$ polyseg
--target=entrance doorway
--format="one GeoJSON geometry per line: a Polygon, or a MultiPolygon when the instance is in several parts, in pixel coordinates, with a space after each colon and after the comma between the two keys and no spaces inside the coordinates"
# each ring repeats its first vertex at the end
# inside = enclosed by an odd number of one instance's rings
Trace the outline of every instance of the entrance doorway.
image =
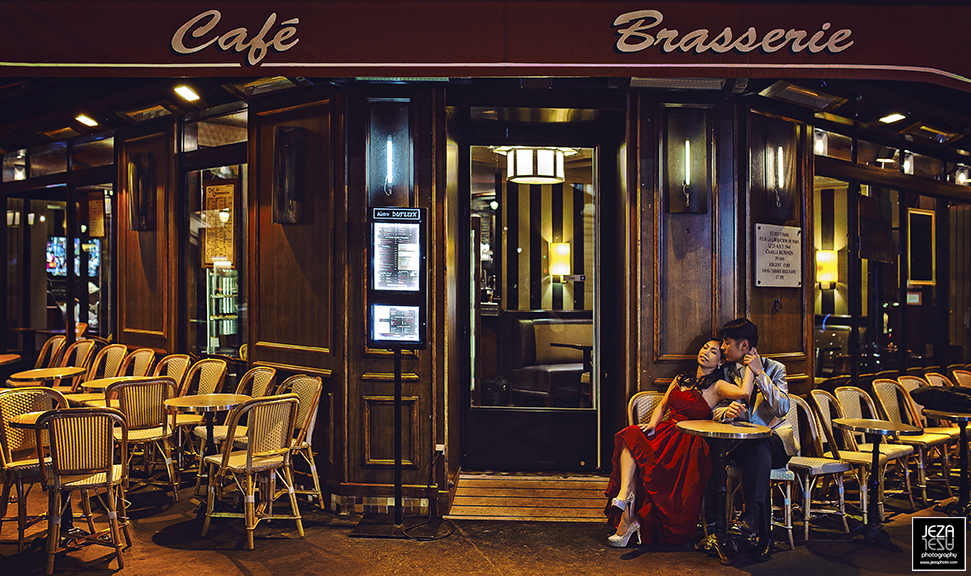
{"type": "Polygon", "coordinates": [[[600,467],[600,434],[603,404],[601,355],[603,326],[599,312],[602,192],[605,182],[614,190],[616,177],[605,177],[599,166],[617,163],[617,147],[603,145],[603,135],[617,132],[595,129],[613,116],[593,109],[472,108],[466,117],[472,129],[458,132],[495,134],[496,124],[511,126],[519,133],[513,145],[510,138],[470,138],[463,147],[468,159],[467,187],[460,194],[468,200],[469,225],[463,239],[463,277],[467,278],[468,314],[460,318],[468,333],[463,405],[463,469],[475,470],[592,472],[600,467]],[[473,129],[485,125],[489,130],[473,129]]]}

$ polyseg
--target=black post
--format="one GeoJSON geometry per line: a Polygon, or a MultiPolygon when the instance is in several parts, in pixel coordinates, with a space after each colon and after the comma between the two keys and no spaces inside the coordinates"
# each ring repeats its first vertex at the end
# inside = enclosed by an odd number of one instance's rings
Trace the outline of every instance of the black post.
{"type": "Polygon", "coordinates": [[[394,524],[399,527],[402,522],[402,422],[401,408],[402,400],[401,363],[401,349],[394,349],[394,362],[395,426],[394,430],[395,436],[394,444],[395,456],[395,468],[394,472],[395,492],[395,517],[394,524]]]}

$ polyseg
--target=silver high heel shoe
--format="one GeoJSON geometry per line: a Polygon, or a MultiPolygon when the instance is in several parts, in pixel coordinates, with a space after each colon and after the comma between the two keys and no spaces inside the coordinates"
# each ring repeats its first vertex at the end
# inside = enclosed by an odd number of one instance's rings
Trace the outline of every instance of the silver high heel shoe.
{"type": "Polygon", "coordinates": [[[637,541],[639,545],[642,544],[639,521],[633,520],[630,524],[627,530],[623,535],[615,534],[608,537],[608,546],[622,548],[627,547],[629,541],[632,535],[635,533],[637,534],[637,541]]]}
{"type": "Polygon", "coordinates": [[[630,492],[627,497],[623,499],[617,498],[612,498],[612,506],[618,508],[622,511],[626,509],[628,505],[632,504],[635,496],[634,492],[630,492]]]}

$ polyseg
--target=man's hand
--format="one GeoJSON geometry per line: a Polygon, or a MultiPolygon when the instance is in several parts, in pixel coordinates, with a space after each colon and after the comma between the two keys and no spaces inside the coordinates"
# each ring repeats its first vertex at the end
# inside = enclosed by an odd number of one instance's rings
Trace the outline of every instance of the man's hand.
{"type": "Polygon", "coordinates": [[[752,348],[749,353],[744,356],[743,363],[752,370],[754,376],[758,377],[764,371],[762,361],[755,348],[752,348]]]}
{"type": "Polygon", "coordinates": [[[733,419],[746,412],[746,408],[745,405],[738,401],[733,401],[726,409],[724,415],[724,420],[729,420],[733,419]]]}

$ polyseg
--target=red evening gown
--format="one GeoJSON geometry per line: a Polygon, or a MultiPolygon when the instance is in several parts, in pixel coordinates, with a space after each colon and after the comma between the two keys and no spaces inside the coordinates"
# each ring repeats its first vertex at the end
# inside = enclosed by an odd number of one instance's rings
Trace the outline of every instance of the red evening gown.
{"type": "Polygon", "coordinates": [[[677,422],[688,420],[711,419],[711,409],[698,390],[675,387],[668,398],[668,411],[651,436],[646,436],[637,425],[629,426],[616,433],[612,474],[605,494],[608,498],[605,513],[610,524],[617,526],[620,522],[622,511],[611,504],[613,498],[617,497],[620,489],[620,458],[624,446],[629,449],[636,464],[634,484],[635,493],[634,510],[641,526],[641,534],[645,545],[655,541],[665,544],[681,544],[695,538],[701,503],[712,468],[708,445],[703,438],[680,431],[676,427],[677,422]]]}

